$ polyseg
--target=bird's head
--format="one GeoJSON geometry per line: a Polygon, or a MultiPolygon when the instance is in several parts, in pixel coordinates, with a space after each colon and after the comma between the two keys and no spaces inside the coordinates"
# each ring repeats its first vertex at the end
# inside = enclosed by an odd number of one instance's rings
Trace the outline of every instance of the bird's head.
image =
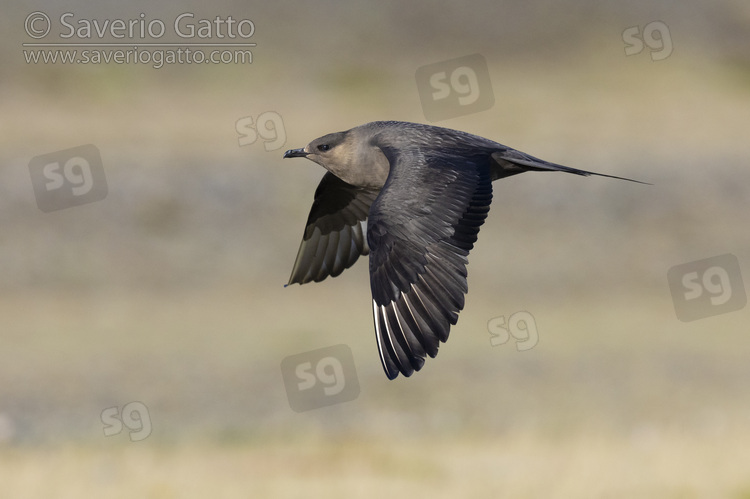
{"type": "Polygon", "coordinates": [[[357,133],[357,128],[347,131],[328,134],[314,140],[303,148],[287,150],[284,154],[283,158],[304,157],[319,164],[342,180],[352,185],[363,187],[382,187],[389,171],[389,163],[380,149],[372,145],[357,133]]]}
{"type": "Polygon", "coordinates": [[[297,149],[292,149],[285,152],[284,158],[297,157],[304,157],[319,164],[328,170],[334,173],[346,169],[351,161],[352,152],[352,148],[347,145],[347,132],[336,132],[321,137],[314,140],[303,148],[297,149]]]}

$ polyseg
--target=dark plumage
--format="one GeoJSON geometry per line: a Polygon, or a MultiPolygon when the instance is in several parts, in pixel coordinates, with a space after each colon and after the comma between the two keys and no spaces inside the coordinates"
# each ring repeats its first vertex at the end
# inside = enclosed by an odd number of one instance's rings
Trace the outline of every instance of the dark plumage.
{"type": "Polygon", "coordinates": [[[355,262],[360,255],[370,254],[370,276],[376,334],[381,361],[389,380],[400,373],[409,376],[423,366],[426,356],[435,357],[440,342],[445,342],[463,307],[467,289],[467,259],[489,210],[492,197],[492,181],[527,171],[561,171],[585,176],[596,175],[627,180],[623,178],[589,172],[547,162],[479,136],[435,126],[390,121],[369,123],[346,131],[329,134],[313,141],[304,148],[286,151],[284,157],[305,157],[328,169],[318,187],[289,284],[323,280],[328,276],[336,276],[355,262]]]}

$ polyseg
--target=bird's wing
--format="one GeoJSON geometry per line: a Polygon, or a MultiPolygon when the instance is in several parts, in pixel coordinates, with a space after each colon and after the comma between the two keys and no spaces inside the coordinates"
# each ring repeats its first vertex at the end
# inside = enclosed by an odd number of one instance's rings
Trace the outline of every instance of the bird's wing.
{"type": "Polygon", "coordinates": [[[371,205],[378,193],[379,189],[368,189],[356,187],[344,182],[328,171],[323,177],[315,192],[314,201],[306,225],[303,237],[288,285],[295,283],[303,284],[312,281],[319,282],[329,276],[335,277],[354,264],[360,255],[366,255],[369,251],[366,239],[367,216],[371,205]]]}
{"type": "Polygon", "coordinates": [[[445,155],[430,157],[418,152],[394,153],[396,157],[390,157],[391,169],[387,182],[371,207],[367,235],[370,250],[370,273],[375,329],[382,364],[389,379],[393,379],[400,373],[409,376],[423,366],[426,354],[433,357],[437,354],[439,343],[447,341],[450,326],[456,324],[467,290],[467,257],[489,210],[492,194],[489,163],[487,159],[445,155]]]}

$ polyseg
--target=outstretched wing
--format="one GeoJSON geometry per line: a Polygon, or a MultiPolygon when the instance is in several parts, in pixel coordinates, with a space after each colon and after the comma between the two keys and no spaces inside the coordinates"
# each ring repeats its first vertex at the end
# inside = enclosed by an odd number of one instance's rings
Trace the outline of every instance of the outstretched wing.
{"type": "Polygon", "coordinates": [[[328,171],[323,177],[316,190],[313,204],[307,221],[305,230],[288,285],[295,283],[303,284],[312,281],[319,282],[329,276],[335,277],[354,264],[359,256],[368,254],[369,250],[366,239],[367,216],[371,205],[378,194],[379,190],[356,187],[344,182],[328,171]]]}
{"type": "Polygon", "coordinates": [[[434,157],[426,156],[418,151],[392,152],[390,175],[380,194],[371,207],[367,235],[370,248],[370,271],[375,329],[382,364],[389,379],[393,379],[400,373],[409,376],[423,366],[426,356],[435,357],[440,343],[447,341],[450,326],[456,324],[467,290],[467,257],[475,242],[480,228],[486,218],[492,197],[489,158],[441,155],[434,157]]]}

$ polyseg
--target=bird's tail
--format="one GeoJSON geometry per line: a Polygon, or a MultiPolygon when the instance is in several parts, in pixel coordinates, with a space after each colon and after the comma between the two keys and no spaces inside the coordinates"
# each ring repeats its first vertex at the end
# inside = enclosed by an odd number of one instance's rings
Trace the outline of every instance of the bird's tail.
{"type": "Polygon", "coordinates": [[[512,173],[520,173],[520,171],[560,171],[583,176],[590,176],[592,175],[617,179],[648,185],[653,185],[645,182],[628,178],[586,171],[557,164],[545,161],[513,149],[509,149],[493,153],[492,156],[501,169],[516,170],[520,170],[512,173]]]}

